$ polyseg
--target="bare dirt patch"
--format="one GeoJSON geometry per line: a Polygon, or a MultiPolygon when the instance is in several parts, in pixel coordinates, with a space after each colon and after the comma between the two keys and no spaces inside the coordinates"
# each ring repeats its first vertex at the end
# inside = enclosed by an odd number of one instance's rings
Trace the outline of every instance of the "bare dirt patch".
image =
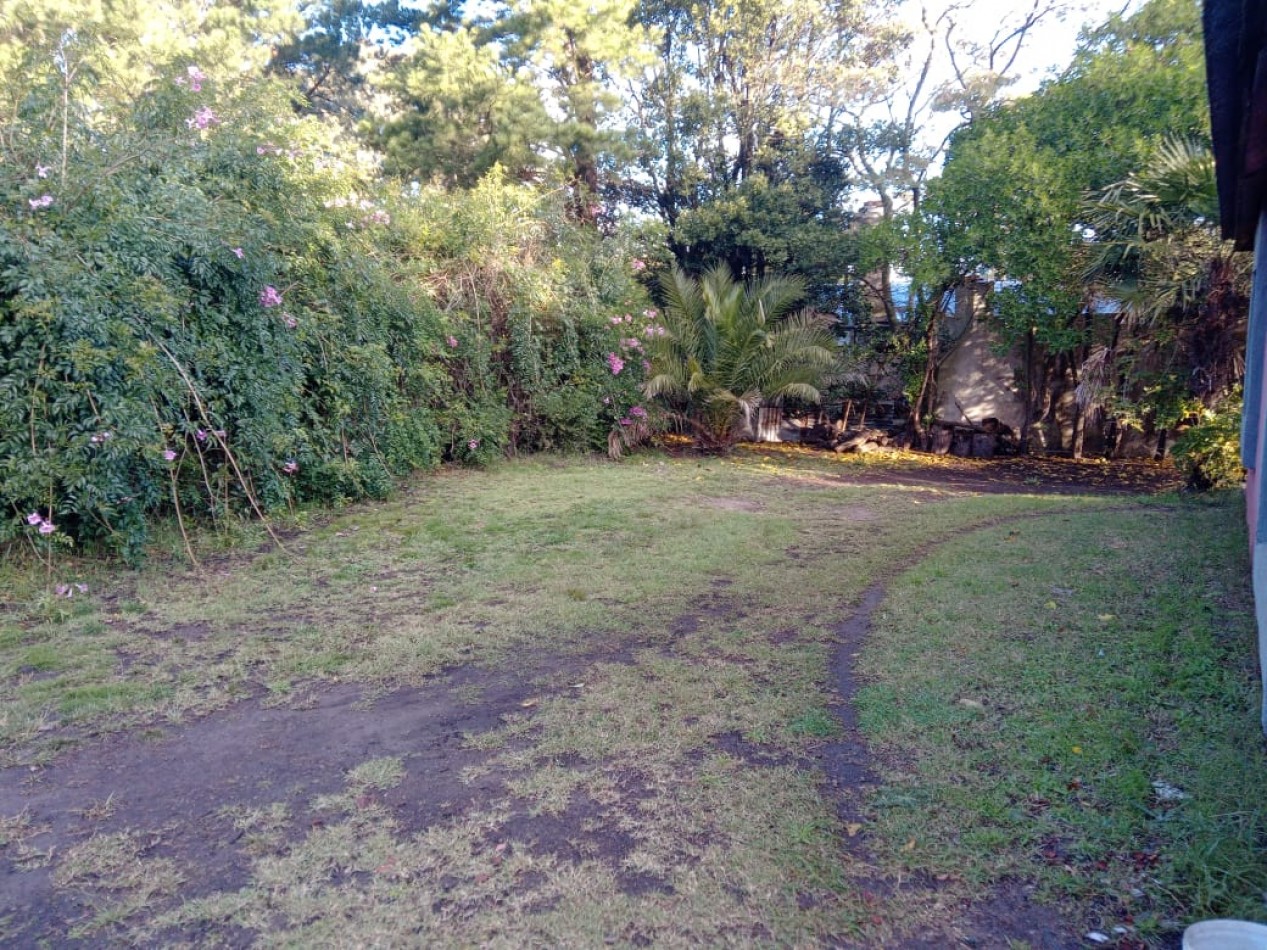
{"type": "MultiPolygon", "coordinates": [[[[860,686],[853,664],[869,634],[875,612],[884,604],[888,579],[877,582],[863,593],[855,610],[837,627],[837,643],[831,665],[834,700],[832,707],[841,728],[840,736],[824,745],[817,757],[844,833],[840,842],[853,867],[862,868],[872,865],[866,819],[868,795],[880,784],[866,740],[860,732],[853,698],[860,686]]],[[[1084,945],[1077,935],[1079,930],[1055,908],[1033,901],[1031,890],[1022,883],[1008,881],[972,898],[958,900],[938,918],[923,921],[905,932],[893,946],[934,949],[948,946],[1005,947],[1021,942],[1037,950],[1063,950],[1084,945]]],[[[857,878],[866,893],[884,896],[925,892],[934,906],[942,902],[940,881],[925,877],[895,881],[864,872],[857,878]]],[[[892,567],[895,574],[908,569],[942,543],[1002,523],[1044,516],[1038,513],[1029,513],[959,530],[928,542],[906,561],[892,567]]]]}
{"type": "MultiPolygon", "coordinates": [[[[367,760],[397,756],[405,765],[404,779],[390,790],[364,793],[357,807],[385,807],[403,832],[418,832],[501,793],[509,774],[491,769],[466,780],[463,770],[484,764],[490,753],[471,748],[467,739],[500,726],[507,715],[531,715],[531,701],[596,658],[592,656],[522,666],[514,674],[466,667],[425,686],[397,689],[368,703],[359,686],[337,685],[315,689],[302,708],[267,706],[256,698],[195,722],[123,735],[71,752],[41,769],[13,768],[0,772],[0,817],[18,816],[39,832],[24,839],[22,851],[0,847],[0,913],[6,946],[32,946],[44,941],[60,945],[91,910],[92,895],[55,887],[49,863],[30,859],[31,852],[57,856],[95,838],[114,835],[141,836],[145,858],[165,857],[190,870],[181,886],[181,899],[237,889],[247,881],[253,854],[235,816],[270,807],[286,814],[290,837],[323,824],[313,800],[343,789],[350,771],[367,760]],[[470,701],[472,687],[478,688],[478,702],[470,701]]],[[[565,819],[552,823],[522,819],[536,847],[569,854],[576,824],[565,819]]],[[[598,852],[619,858],[620,848],[603,843],[598,852]]],[[[620,662],[622,652],[601,654],[604,662],[620,662]]]]}
{"type": "MultiPolygon", "coordinates": [[[[809,475],[797,472],[797,481],[828,487],[832,485],[898,485],[958,492],[997,494],[1154,494],[1180,489],[1184,481],[1173,465],[1143,460],[1075,460],[1059,456],[1033,456],[974,459],[906,452],[895,456],[840,463],[840,470],[809,475]]],[[[783,460],[788,456],[838,461],[833,453],[808,448],[751,445],[744,448],[754,456],[783,460]]]]}

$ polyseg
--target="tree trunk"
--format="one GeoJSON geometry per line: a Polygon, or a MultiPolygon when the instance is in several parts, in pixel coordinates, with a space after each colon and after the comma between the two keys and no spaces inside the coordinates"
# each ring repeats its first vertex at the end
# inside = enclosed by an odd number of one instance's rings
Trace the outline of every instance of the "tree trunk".
{"type": "Polygon", "coordinates": [[[1030,452],[1030,430],[1032,425],[1034,396],[1033,389],[1033,367],[1034,333],[1032,327],[1026,335],[1024,375],[1024,407],[1019,442],[1019,453],[1027,456],[1030,452]]]}
{"type": "Polygon", "coordinates": [[[1076,460],[1081,460],[1084,454],[1085,432],[1085,413],[1080,403],[1075,398],[1072,434],[1072,457],[1076,460]]]}
{"type": "Polygon", "coordinates": [[[599,180],[597,159],[590,136],[596,133],[598,120],[597,108],[592,89],[595,72],[594,63],[591,56],[576,49],[575,38],[568,35],[577,84],[581,88],[574,98],[578,131],[572,145],[573,170],[572,175],[572,211],[576,221],[593,226],[597,221],[599,180]]]}
{"type": "Polygon", "coordinates": [[[926,361],[923,376],[917,396],[912,405],[909,423],[912,434],[913,446],[922,450],[927,442],[927,434],[923,422],[925,413],[931,414],[935,400],[936,376],[938,365],[937,344],[938,340],[939,312],[935,303],[930,309],[925,333],[926,361]]]}

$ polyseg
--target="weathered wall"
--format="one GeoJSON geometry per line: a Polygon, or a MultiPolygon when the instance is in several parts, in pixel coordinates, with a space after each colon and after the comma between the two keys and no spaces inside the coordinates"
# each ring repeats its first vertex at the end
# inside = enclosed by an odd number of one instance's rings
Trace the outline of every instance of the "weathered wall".
{"type": "Polygon", "coordinates": [[[1255,270],[1251,295],[1248,339],[1245,411],[1242,430],[1242,460],[1248,471],[1246,490],[1249,536],[1252,547],[1253,576],[1258,632],[1259,655],[1263,689],[1262,728],[1267,733],[1267,523],[1267,511],[1263,507],[1261,494],[1264,471],[1267,466],[1267,337],[1267,208],[1260,215],[1255,245],[1255,270]]]}
{"type": "Polygon", "coordinates": [[[1024,402],[1016,387],[1016,366],[1020,365],[1014,355],[998,355],[995,340],[979,321],[973,321],[960,338],[956,346],[943,361],[939,371],[936,415],[939,420],[955,423],[970,422],[978,425],[984,419],[993,417],[1020,431],[1024,415],[1024,402]]]}
{"type": "Polygon", "coordinates": [[[1261,537],[1260,500],[1262,468],[1264,461],[1267,420],[1267,303],[1267,209],[1261,215],[1255,249],[1255,270],[1251,292],[1249,325],[1247,334],[1244,412],[1241,433],[1242,462],[1248,473],[1246,485],[1247,514],[1250,543],[1256,547],[1259,541],[1267,541],[1267,537],[1261,537]]]}

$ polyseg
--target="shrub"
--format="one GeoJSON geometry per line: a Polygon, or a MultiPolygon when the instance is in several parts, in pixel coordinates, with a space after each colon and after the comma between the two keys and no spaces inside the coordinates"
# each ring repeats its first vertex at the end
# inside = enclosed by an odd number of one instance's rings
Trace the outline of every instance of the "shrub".
{"type": "Polygon", "coordinates": [[[126,61],[126,74],[87,21],[73,31],[41,27],[0,46],[0,103],[9,119],[0,145],[0,391],[0,541],[38,532],[136,557],[145,542],[149,518],[166,510],[212,519],[310,500],[333,502],[387,493],[392,475],[449,461],[483,464],[506,450],[600,447],[635,398],[642,373],[632,353],[624,376],[610,373],[605,354],[621,351],[620,313],[644,304],[622,238],[603,239],[568,222],[559,197],[494,175],[470,192],[392,188],[319,120],[297,116],[287,79],[243,77],[191,61],[187,46],[126,61]],[[92,65],[68,74],[59,65],[71,60],[92,65]]]}
{"type": "Polygon", "coordinates": [[[1199,421],[1187,429],[1176,439],[1172,448],[1172,455],[1185,475],[1189,487],[1199,491],[1236,487],[1243,482],[1245,474],[1240,455],[1240,430],[1242,401],[1239,393],[1233,398],[1227,399],[1215,410],[1202,410],[1199,421]]]}

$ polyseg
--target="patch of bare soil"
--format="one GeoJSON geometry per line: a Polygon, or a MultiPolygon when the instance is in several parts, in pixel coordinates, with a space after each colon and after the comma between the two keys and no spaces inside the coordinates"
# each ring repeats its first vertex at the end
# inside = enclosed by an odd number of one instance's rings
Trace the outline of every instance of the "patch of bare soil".
{"type": "Polygon", "coordinates": [[[1088,945],[1069,929],[1068,925],[1053,908],[1035,902],[1027,888],[1018,882],[1009,881],[998,885],[980,899],[960,902],[946,910],[946,926],[942,928],[931,927],[904,937],[901,944],[904,950],[943,950],[948,947],[985,948],[1009,948],[1021,944],[1035,950],[1073,950],[1088,945]]]}
{"type": "MultiPolygon", "coordinates": [[[[1075,460],[1058,456],[1030,456],[983,459],[960,458],[907,452],[900,455],[848,466],[839,472],[820,476],[820,483],[859,485],[905,485],[951,491],[996,494],[1155,494],[1180,489],[1183,483],[1182,475],[1170,464],[1139,460],[1075,460]]],[[[808,448],[778,449],[765,446],[748,446],[753,455],[818,455],[834,458],[832,453],[808,448]]]]}
{"type": "MultiPolygon", "coordinates": [[[[623,650],[585,658],[567,657],[507,674],[469,666],[424,687],[400,689],[367,703],[357,687],[339,685],[320,690],[305,708],[268,707],[255,699],[186,725],[122,736],[66,754],[48,768],[0,770],[0,817],[24,816],[27,825],[41,831],[25,840],[22,859],[11,847],[0,850],[0,914],[6,946],[66,945],[69,932],[89,914],[89,898],[53,886],[51,866],[29,857],[33,852],[55,857],[94,836],[139,831],[146,857],[168,857],[199,872],[181,887],[182,899],[235,889],[247,883],[252,858],[233,819],[240,811],[283,803],[300,833],[322,823],[309,807],[316,796],[341,791],[350,770],[372,758],[401,757],[407,774],[399,786],[374,794],[374,804],[388,807],[404,832],[420,831],[499,794],[508,776],[491,769],[469,783],[460,778],[464,768],[484,763],[491,754],[469,748],[465,737],[497,728],[508,713],[528,714],[523,703],[573,679],[579,663],[627,661],[623,650]]],[[[538,848],[567,850],[576,833],[573,821],[521,820],[538,848]]],[[[621,856],[620,842],[599,842],[597,852],[621,856]]]]}
{"type": "MultiPolygon", "coordinates": [[[[826,787],[834,798],[841,826],[845,831],[841,846],[856,867],[872,865],[865,820],[867,794],[880,783],[872,767],[874,760],[859,729],[853,700],[859,685],[853,663],[870,632],[873,616],[885,600],[887,580],[881,580],[864,592],[857,607],[837,628],[837,644],[832,661],[832,684],[836,698],[833,708],[842,730],[839,738],[823,746],[818,755],[826,787]]],[[[938,922],[925,924],[901,936],[893,947],[928,949],[951,947],[1006,948],[1023,941],[1036,950],[1060,950],[1083,946],[1078,927],[1063,918],[1057,909],[1034,902],[1028,889],[1020,882],[1002,882],[980,896],[946,909],[938,922]]],[[[876,875],[862,882],[867,891],[878,896],[925,891],[936,900],[941,898],[939,881],[922,876],[895,882],[876,875]]],[[[957,537],[1003,523],[1043,516],[1037,513],[1027,513],[957,530],[926,543],[905,562],[894,566],[893,573],[899,573],[925,558],[932,549],[957,537]]]]}
{"type": "Polygon", "coordinates": [[[720,620],[734,619],[740,620],[747,616],[741,607],[739,598],[727,591],[733,582],[728,578],[720,577],[713,580],[711,591],[705,595],[694,605],[693,609],[674,618],[669,625],[668,634],[675,639],[695,633],[705,624],[720,620]]]}

